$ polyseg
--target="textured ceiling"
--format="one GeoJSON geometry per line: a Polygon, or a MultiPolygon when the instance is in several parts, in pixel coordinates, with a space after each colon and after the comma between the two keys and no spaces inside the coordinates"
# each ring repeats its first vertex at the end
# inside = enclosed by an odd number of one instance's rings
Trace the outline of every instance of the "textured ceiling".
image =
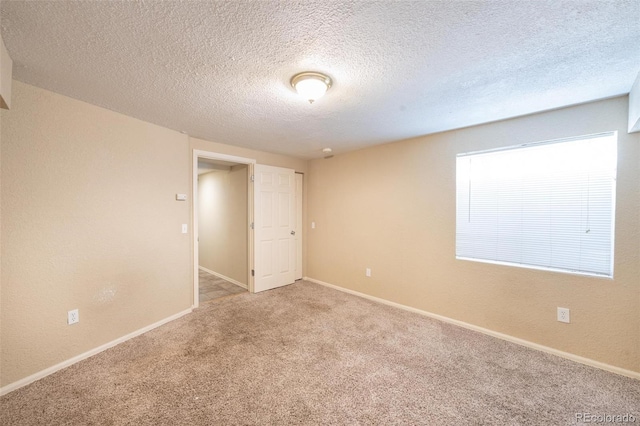
{"type": "Polygon", "coordinates": [[[640,0],[623,1],[389,1],[226,1],[99,1],[16,2],[3,0],[0,4],[2,37],[14,61],[14,77],[18,80],[208,140],[305,158],[322,157],[321,149],[328,145],[337,153],[394,140],[427,134],[628,93],[640,67],[640,0]],[[311,105],[294,93],[288,83],[293,74],[306,70],[326,72],[335,82],[325,97],[311,105]]]}

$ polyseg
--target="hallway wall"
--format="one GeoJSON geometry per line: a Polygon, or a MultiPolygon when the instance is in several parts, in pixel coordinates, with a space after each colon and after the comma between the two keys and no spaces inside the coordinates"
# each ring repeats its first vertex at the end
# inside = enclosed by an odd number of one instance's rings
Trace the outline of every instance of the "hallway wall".
{"type": "Polygon", "coordinates": [[[199,266],[230,278],[248,286],[248,234],[247,199],[248,171],[247,165],[237,165],[228,170],[216,170],[199,176],[198,183],[198,190],[199,266]]]}

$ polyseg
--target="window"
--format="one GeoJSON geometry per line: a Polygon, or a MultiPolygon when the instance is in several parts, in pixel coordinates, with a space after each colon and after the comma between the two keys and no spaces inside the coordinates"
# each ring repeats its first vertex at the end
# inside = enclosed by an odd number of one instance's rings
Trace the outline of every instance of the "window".
{"type": "Polygon", "coordinates": [[[456,200],[456,258],[462,259],[609,277],[613,276],[614,221],[615,215],[615,184],[617,157],[617,132],[519,146],[498,150],[461,154],[457,155],[456,200]]]}

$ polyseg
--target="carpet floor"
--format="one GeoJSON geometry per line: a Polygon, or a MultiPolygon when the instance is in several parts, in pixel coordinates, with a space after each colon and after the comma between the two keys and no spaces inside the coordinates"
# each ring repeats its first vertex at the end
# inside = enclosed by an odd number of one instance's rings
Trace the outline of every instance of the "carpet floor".
{"type": "Polygon", "coordinates": [[[0,398],[0,425],[176,425],[385,425],[534,424],[548,425],[576,423],[576,413],[619,415],[631,413],[640,424],[640,381],[609,373],[435,320],[373,302],[307,282],[302,282],[256,295],[247,293],[214,301],[181,318],[60,371],[0,398]]]}

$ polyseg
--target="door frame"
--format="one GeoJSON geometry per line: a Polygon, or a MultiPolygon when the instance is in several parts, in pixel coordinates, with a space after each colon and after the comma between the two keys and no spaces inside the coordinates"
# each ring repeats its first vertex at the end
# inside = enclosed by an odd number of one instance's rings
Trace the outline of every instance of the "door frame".
{"type": "Polygon", "coordinates": [[[254,166],[257,160],[248,158],[208,151],[193,149],[192,160],[192,196],[191,211],[192,221],[193,273],[193,304],[192,306],[195,310],[199,305],[199,266],[198,225],[198,158],[224,161],[248,165],[247,170],[247,215],[248,221],[247,226],[248,232],[247,251],[248,263],[247,275],[248,291],[254,293],[254,279],[250,272],[254,267],[253,231],[250,225],[254,220],[253,191],[253,183],[250,178],[254,173],[254,166]]]}

